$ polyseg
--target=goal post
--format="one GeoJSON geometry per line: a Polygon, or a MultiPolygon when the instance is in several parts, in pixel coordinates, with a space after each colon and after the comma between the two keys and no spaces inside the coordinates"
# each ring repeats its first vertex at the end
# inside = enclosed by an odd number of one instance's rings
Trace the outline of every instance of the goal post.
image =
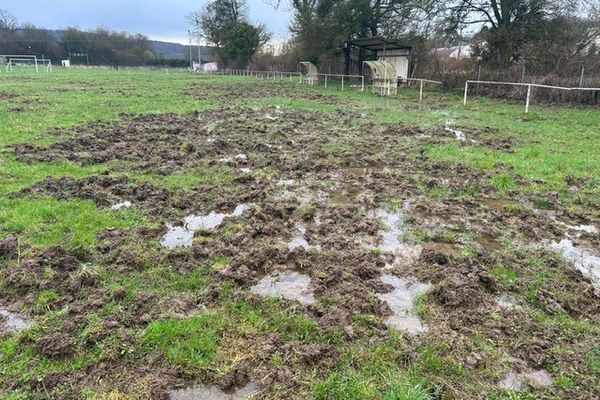
{"type": "Polygon", "coordinates": [[[4,60],[6,64],[6,72],[12,72],[15,65],[31,64],[35,66],[35,70],[39,73],[39,68],[38,57],[35,55],[30,55],[24,54],[26,55],[0,55],[0,59],[4,60]]]}

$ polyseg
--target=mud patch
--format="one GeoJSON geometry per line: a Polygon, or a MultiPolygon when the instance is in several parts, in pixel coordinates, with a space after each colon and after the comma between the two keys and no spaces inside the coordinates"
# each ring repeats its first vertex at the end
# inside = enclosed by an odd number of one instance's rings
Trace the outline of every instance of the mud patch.
{"type": "Polygon", "coordinates": [[[217,386],[211,386],[199,385],[185,389],[173,390],[169,392],[169,399],[172,400],[242,400],[251,398],[259,393],[259,385],[255,382],[250,382],[245,386],[230,393],[225,392],[217,386]]]}
{"type": "Polygon", "coordinates": [[[286,273],[282,273],[274,277],[268,276],[264,278],[257,284],[251,287],[251,291],[266,297],[274,297],[281,296],[289,300],[296,300],[303,304],[314,304],[315,300],[313,292],[311,288],[311,279],[307,276],[296,272],[286,273]]]}
{"type": "Polygon", "coordinates": [[[51,195],[62,200],[69,200],[76,198],[92,200],[100,207],[110,208],[116,210],[129,207],[135,204],[157,212],[161,212],[170,205],[168,190],[146,182],[136,185],[127,176],[95,175],[79,179],[69,177],[53,178],[49,177],[28,188],[15,192],[11,196],[40,196],[51,195]]]}
{"type": "MultiPolygon", "coordinates": [[[[208,97],[216,99],[220,102],[227,101],[227,102],[251,99],[256,99],[278,97],[306,100],[317,103],[331,105],[350,105],[354,102],[349,99],[319,92],[303,86],[286,84],[291,80],[287,76],[281,81],[278,76],[276,80],[259,80],[248,78],[248,82],[239,82],[235,83],[223,82],[216,83],[208,82],[204,82],[200,84],[194,84],[184,92],[188,96],[204,100],[208,97]]],[[[265,118],[270,119],[274,117],[268,114],[265,118]]],[[[295,82],[297,77],[291,78],[295,82]]]]}
{"type": "Polygon", "coordinates": [[[432,286],[429,284],[420,283],[416,281],[398,277],[390,274],[384,274],[381,279],[383,283],[390,285],[394,288],[391,292],[383,294],[378,294],[379,298],[387,303],[394,314],[386,319],[386,324],[397,329],[412,335],[428,331],[428,327],[421,322],[415,311],[415,300],[417,296],[426,292],[432,286]]]}

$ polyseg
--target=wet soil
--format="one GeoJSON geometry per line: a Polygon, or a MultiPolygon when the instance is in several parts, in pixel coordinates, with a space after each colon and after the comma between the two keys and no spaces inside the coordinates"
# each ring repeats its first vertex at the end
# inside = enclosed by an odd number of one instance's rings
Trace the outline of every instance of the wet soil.
{"type": "MultiPolygon", "coordinates": [[[[552,210],[535,208],[540,199],[516,189],[501,194],[489,183],[493,172],[427,158],[421,146],[456,142],[456,137],[441,128],[429,130],[402,124],[371,124],[355,113],[340,112],[329,114],[272,107],[262,108],[227,107],[197,113],[131,116],[52,131],[57,140],[46,148],[26,143],[13,146],[17,159],[31,163],[66,159],[82,164],[107,164],[110,173],[83,178],[48,178],[12,196],[48,196],[91,199],[101,208],[143,208],[157,228],[109,229],[98,233],[98,245],[82,248],[20,246],[16,235],[0,238],[0,260],[5,261],[0,299],[8,305],[20,300],[35,313],[64,310],[55,323],[22,340],[40,359],[69,360],[102,346],[103,358],[78,370],[46,375],[32,391],[80,397],[82,388],[104,389],[99,383],[128,392],[127,382],[142,381],[149,398],[188,398],[198,393],[230,396],[249,382],[259,382],[263,398],[303,398],[313,379],[326,378],[340,359],[339,347],[265,327],[242,332],[230,327],[220,340],[226,372],[188,370],[167,360],[161,351],[136,348],[138,339],[150,322],[170,317],[185,319],[208,310],[219,310],[236,319],[235,308],[271,305],[279,297],[277,308],[315,322],[319,334],[331,335],[344,344],[381,343],[390,337],[390,329],[400,329],[407,347],[407,364],[416,359],[416,349],[448,342],[447,356],[462,367],[480,387],[457,379],[436,388],[442,398],[482,398],[489,393],[476,388],[497,386],[507,371],[478,346],[483,342],[522,361],[531,371],[573,369],[586,378],[592,372],[582,356],[591,350],[597,337],[574,334],[531,315],[563,316],[595,320],[600,310],[600,299],[591,279],[574,264],[542,243],[560,242],[574,225],[572,215],[557,201],[545,201],[552,210]],[[230,181],[206,182],[175,190],[127,176],[124,170],[161,177],[208,167],[231,175],[230,181]],[[51,291],[57,295],[40,309],[38,295],[51,291]],[[139,281],[141,288],[133,289],[114,276],[139,281]],[[415,295],[427,313],[417,316],[415,295]],[[479,375],[484,368],[494,368],[495,376],[479,375]],[[507,268],[517,277],[511,281],[502,274],[507,268]],[[569,351],[553,351],[556,345],[569,351]]],[[[582,379],[577,386],[552,389],[559,398],[578,398],[595,390],[591,381],[582,379]]],[[[597,232],[581,227],[573,245],[587,246],[598,241],[597,232]]],[[[457,126],[478,143],[497,132],[478,134],[457,126]]],[[[512,176],[517,185],[525,180],[501,164],[497,169],[512,176]]],[[[503,386],[512,385],[527,370],[523,367],[503,386]]],[[[579,216],[588,224],[597,224],[597,214],[579,216]]],[[[14,390],[29,384],[12,379],[7,385],[14,390]]],[[[202,90],[229,92],[232,88],[221,86],[202,90]]]]}
{"type": "MultiPolygon", "coordinates": [[[[270,81],[256,80],[251,83],[237,82],[225,83],[221,82],[217,83],[205,82],[199,83],[185,90],[184,94],[199,100],[213,99],[218,101],[223,104],[230,104],[234,102],[251,99],[255,100],[260,99],[282,97],[283,93],[286,98],[304,100],[316,103],[331,105],[350,105],[354,103],[347,98],[339,97],[314,91],[306,90],[300,86],[289,84],[290,79],[286,77],[283,81],[270,81]]],[[[295,82],[299,79],[294,76],[293,81],[295,82]]]]}

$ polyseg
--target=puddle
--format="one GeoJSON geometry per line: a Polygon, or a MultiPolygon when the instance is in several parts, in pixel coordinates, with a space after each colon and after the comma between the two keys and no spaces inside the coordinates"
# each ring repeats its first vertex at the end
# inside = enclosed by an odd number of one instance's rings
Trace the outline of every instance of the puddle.
{"type": "Polygon", "coordinates": [[[293,179],[280,179],[277,183],[278,186],[291,186],[295,184],[295,180],[293,179]]]}
{"type": "Polygon", "coordinates": [[[281,296],[289,300],[296,300],[303,304],[315,304],[314,294],[310,288],[311,280],[308,276],[296,272],[286,273],[282,273],[274,277],[268,276],[264,278],[257,284],[251,287],[251,291],[267,297],[274,297],[281,296]]]}
{"type": "Polygon", "coordinates": [[[185,222],[184,226],[175,226],[167,224],[168,231],[163,237],[160,243],[165,247],[171,249],[178,247],[190,247],[192,244],[195,231],[201,229],[212,229],[220,225],[226,217],[237,217],[241,216],[247,207],[245,204],[238,204],[232,213],[222,213],[212,212],[206,215],[191,215],[183,219],[185,222]]]}
{"type": "Polygon", "coordinates": [[[118,203],[111,206],[111,210],[119,210],[123,208],[128,208],[132,206],[132,203],[129,201],[125,201],[118,203]]]}
{"type": "Polygon", "coordinates": [[[288,250],[292,251],[297,248],[303,248],[306,250],[312,249],[321,250],[321,246],[318,244],[314,245],[310,245],[305,238],[306,228],[304,224],[297,224],[296,227],[298,231],[298,234],[292,238],[292,239],[288,244],[288,250]]]}
{"type": "Polygon", "coordinates": [[[234,160],[243,161],[247,160],[247,155],[240,153],[233,157],[229,156],[221,158],[216,161],[224,163],[230,162],[234,160]]]}
{"type": "Polygon", "coordinates": [[[500,388],[508,390],[519,391],[527,387],[539,388],[551,386],[553,382],[551,375],[546,370],[538,370],[526,369],[525,371],[518,373],[513,371],[509,372],[506,376],[498,385],[500,388]]]}
{"type": "Polygon", "coordinates": [[[278,120],[280,116],[284,114],[284,112],[285,111],[281,110],[280,106],[276,106],[274,113],[278,115],[273,115],[270,113],[266,113],[264,116],[265,119],[272,121],[278,120]]]}
{"type": "Polygon", "coordinates": [[[574,266],[591,279],[595,286],[600,286],[600,257],[593,254],[584,248],[575,246],[572,240],[564,237],[559,243],[554,242],[550,244],[550,248],[560,251],[563,255],[564,258],[573,263],[574,266]]]}
{"type": "Polygon", "coordinates": [[[498,295],[495,300],[497,305],[502,308],[509,310],[516,310],[521,308],[521,307],[515,299],[511,297],[504,295],[498,295]]]}
{"type": "MultiPolygon", "coordinates": [[[[366,194],[365,183],[369,181],[369,177],[377,173],[389,173],[390,169],[386,167],[347,167],[337,171],[332,177],[336,182],[331,188],[327,190],[327,195],[333,204],[351,204],[355,202],[359,196],[366,194]]],[[[383,148],[379,151],[384,151],[383,148]]]]}
{"type": "Polygon", "coordinates": [[[599,232],[598,228],[592,224],[588,224],[572,225],[559,220],[553,212],[549,212],[548,215],[554,222],[562,226],[567,231],[566,236],[570,236],[572,233],[575,236],[579,236],[583,233],[587,233],[592,234],[599,232]]]}
{"type": "Polygon", "coordinates": [[[592,234],[594,233],[598,233],[598,228],[594,225],[566,225],[566,226],[569,231],[573,231],[581,233],[588,233],[592,234]]]}
{"type": "Polygon", "coordinates": [[[403,223],[405,218],[405,215],[409,208],[408,202],[400,209],[394,211],[384,208],[380,208],[375,211],[375,216],[381,219],[385,225],[385,229],[379,232],[382,237],[382,242],[379,246],[380,249],[385,252],[394,253],[398,247],[402,244],[401,236],[407,232],[406,228],[403,223]]]}
{"type": "MultiPolygon", "coordinates": [[[[384,223],[385,228],[378,233],[382,236],[382,241],[378,248],[384,252],[393,254],[395,257],[394,263],[403,262],[414,262],[420,255],[422,250],[422,246],[405,243],[402,237],[407,233],[407,228],[404,222],[406,214],[410,207],[410,203],[406,202],[403,207],[395,211],[393,211],[384,207],[380,208],[375,211],[375,217],[379,218],[384,223]]],[[[385,267],[389,268],[390,264],[385,267]]]]}
{"type": "Polygon", "coordinates": [[[459,130],[447,127],[445,127],[445,130],[449,132],[454,133],[457,139],[458,140],[462,142],[466,141],[466,137],[465,133],[459,130]]]}
{"type": "Polygon", "coordinates": [[[5,332],[12,333],[16,333],[27,329],[33,325],[33,322],[29,319],[19,314],[10,311],[4,308],[0,308],[0,334],[5,332]]]}
{"type": "Polygon", "coordinates": [[[259,390],[258,384],[254,382],[250,382],[245,386],[231,393],[224,392],[216,386],[197,385],[190,388],[169,391],[169,398],[172,400],[239,400],[252,398],[259,390]]]}
{"type": "Polygon", "coordinates": [[[381,280],[385,283],[393,286],[394,290],[388,293],[377,295],[381,300],[387,302],[394,315],[386,319],[386,323],[390,326],[410,334],[417,334],[428,330],[427,326],[423,325],[414,310],[415,306],[414,303],[417,296],[427,291],[432,286],[429,284],[420,283],[414,280],[410,280],[402,278],[389,274],[384,274],[381,280]]]}

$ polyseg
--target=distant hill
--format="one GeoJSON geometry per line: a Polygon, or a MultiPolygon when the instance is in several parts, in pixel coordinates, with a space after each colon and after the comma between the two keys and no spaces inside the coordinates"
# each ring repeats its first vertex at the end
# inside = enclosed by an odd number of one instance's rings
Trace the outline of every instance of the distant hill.
{"type": "MultiPolygon", "coordinates": [[[[181,59],[179,58],[187,59],[189,56],[189,47],[178,43],[150,40],[156,52],[160,54],[165,58],[170,59],[181,59]]],[[[201,46],[201,54],[203,61],[209,62],[214,61],[215,51],[215,47],[201,46]]],[[[198,50],[196,45],[192,47],[193,56],[196,60],[198,50]]]]}
{"type": "MultiPolygon", "coordinates": [[[[163,57],[167,59],[189,59],[189,47],[185,45],[177,43],[154,40],[150,40],[151,43],[155,51],[163,57]]],[[[205,46],[201,46],[201,54],[204,62],[210,62],[215,60],[215,47],[205,46]]],[[[65,30],[49,30],[47,31],[58,41],[60,41],[65,30]]],[[[197,59],[197,47],[193,45],[193,55],[194,59],[197,59]]]]}

